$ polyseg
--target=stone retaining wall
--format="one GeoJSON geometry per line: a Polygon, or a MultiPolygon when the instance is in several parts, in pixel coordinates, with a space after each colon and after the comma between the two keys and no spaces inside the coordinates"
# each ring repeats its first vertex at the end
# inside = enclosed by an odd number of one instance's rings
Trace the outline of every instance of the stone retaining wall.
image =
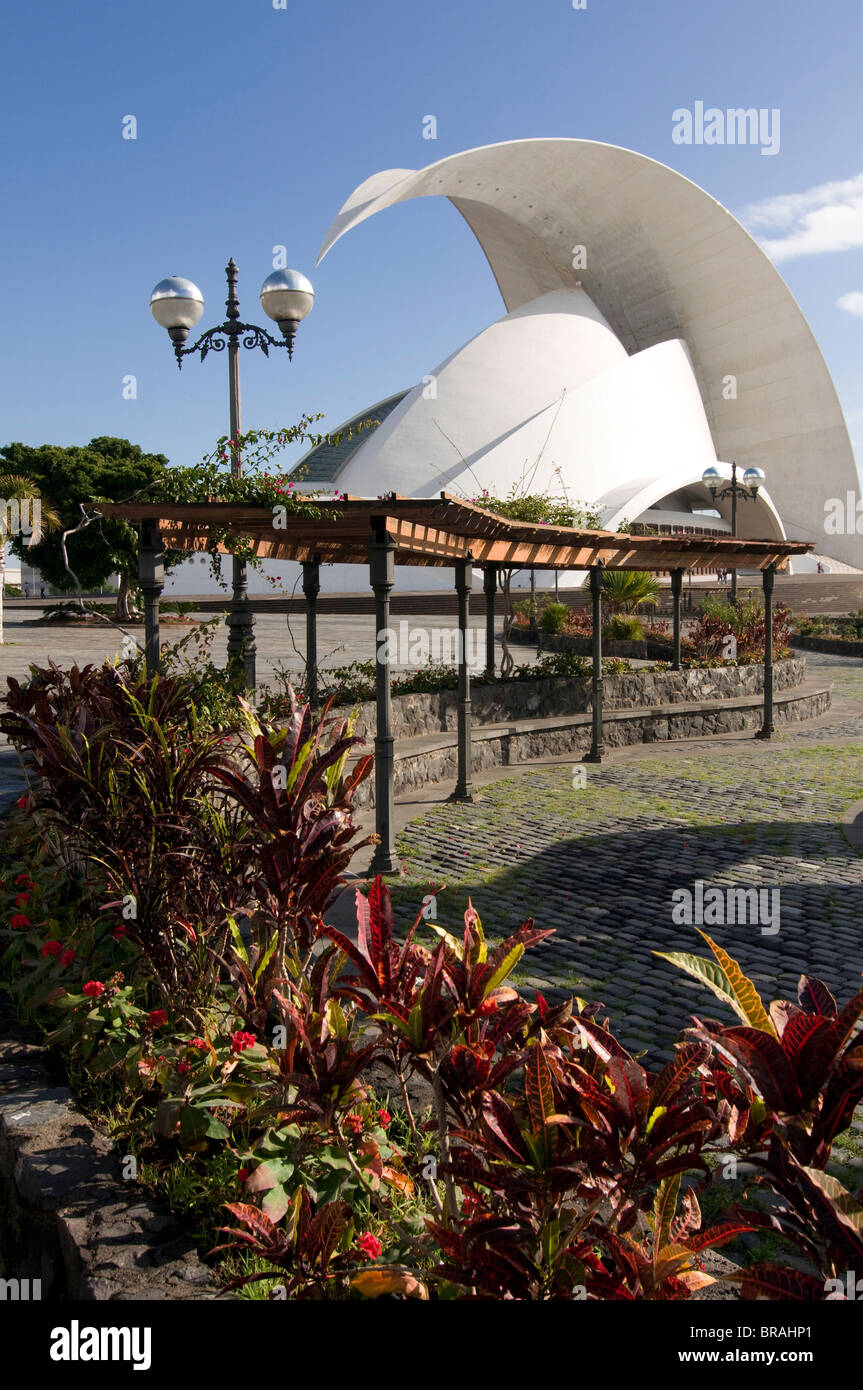
{"type": "Polygon", "coordinates": [[[863,658],[863,641],[843,638],[796,636],[793,639],[793,646],[805,650],[854,657],[863,658]]]}
{"type": "Polygon", "coordinates": [[[21,1296],[35,1297],[32,1280],[39,1280],[41,1300],[200,1300],[218,1295],[210,1270],[198,1259],[193,1242],[184,1235],[174,1217],[132,1182],[121,1181],[118,1157],[108,1139],[93,1128],[75,1105],[70,1090],[56,1080],[57,1062],[46,1049],[32,1044],[23,1029],[8,1026],[0,1039],[0,1274],[1,1278],[32,1281],[21,1296]]]}
{"type": "MultiPolygon", "coordinates": [[[[605,747],[612,747],[758,730],[763,722],[763,702],[751,696],[731,704],[708,706],[691,705],[677,709],[672,705],[646,710],[604,710],[603,730],[605,747]]],[[[510,730],[473,728],[472,769],[474,773],[496,766],[508,766],[539,758],[572,756],[579,760],[589,751],[591,743],[591,718],[588,714],[515,723],[510,730]]],[[[397,795],[414,788],[457,778],[457,751],[454,735],[442,735],[439,746],[395,749],[394,786],[397,795]]],[[[831,696],[827,688],[804,693],[777,695],[774,704],[774,721],[777,725],[817,718],[830,708],[831,696]]],[[[357,807],[374,803],[374,788],[370,778],[358,789],[355,800],[357,807]]]]}
{"type": "MultiPolygon", "coordinates": [[[[689,703],[758,694],[763,691],[763,665],[701,669],[692,667],[678,672],[636,672],[603,678],[603,699],[605,711],[679,703],[689,703]]],[[[473,727],[516,719],[587,713],[591,708],[591,677],[555,677],[529,681],[508,681],[471,687],[473,727]]],[[[457,691],[451,690],[420,694],[393,696],[393,730],[396,740],[457,730],[457,691]]],[[[777,662],[774,668],[774,688],[776,692],[798,686],[805,677],[805,658],[799,657],[777,662]]],[[[375,735],[376,707],[372,701],[359,705],[355,732],[371,741],[375,735]]],[[[348,706],[339,713],[348,714],[348,706]]]]}

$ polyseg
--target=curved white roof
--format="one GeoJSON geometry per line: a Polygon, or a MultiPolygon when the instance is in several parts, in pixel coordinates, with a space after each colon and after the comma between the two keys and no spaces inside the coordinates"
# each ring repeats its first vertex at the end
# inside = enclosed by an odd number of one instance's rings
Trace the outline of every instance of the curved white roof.
{"type": "MultiPolygon", "coordinates": [[[[557,290],[502,317],[448,357],[402,399],[377,429],[368,434],[338,473],[339,489],[362,496],[393,490],[421,497],[445,490],[476,498],[484,488],[503,497],[511,491],[566,492],[570,499],[598,507],[605,523],[614,494],[631,494],[631,482],[649,474],[663,497],[665,476],[716,465],[716,455],[686,346],[676,339],[630,357],[583,290],[557,290]]],[[[317,479],[313,456],[308,456],[310,487],[317,479]]]]}
{"type": "MultiPolygon", "coordinates": [[[[798,304],[767,256],[731,214],[703,190],[672,169],[635,152],[597,142],[563,139],[534,139],[488,146],[445,158],[420,171],[392,170],[372,176],[349,197],[324,240],[321,258],[345,232],[378,211],[410,198],[440,194],[450,199],[477,235],[510,313],[553,291],[583,289],[629,355],[681,338],[688,349],[717,457],[766,470],[770,493],[791,537],[823,542],[823,501],[860,486],[843,414],[827,366],[798,304]],[[729,377],[736,377],[736,399],[729,387],[729,377]]],[[[853,563],[858,545],[854,537],[830,537],[830,551],[853,563]]],[[[401,406],[382,429],[402,415],[401,406]]]]}

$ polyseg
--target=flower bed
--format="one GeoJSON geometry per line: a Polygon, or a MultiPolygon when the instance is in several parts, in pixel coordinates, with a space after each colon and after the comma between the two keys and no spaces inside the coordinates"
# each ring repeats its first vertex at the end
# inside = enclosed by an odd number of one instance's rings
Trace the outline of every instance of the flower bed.
{"type": "Polygon", "coordinates": [[[321,917],[360,841],[353,817],[353,794],[372,769],[370,758],[346,768],[355,735],[347,723],[296,706],[285,729],[263,724],[240,702],[247,738],[237,752],[198,728],[192,685],[176,678],[137,684],[123,666],[63,674],[55,668],[11,689],[2,725],[29,763],[33,786],[3,832],[0,887],[7,980],[21,1011],[41,1023],[69,1066],[83,1104],[121,1139],[147,1186],[171,1198],[223,1287],[297,1298],[685,1299],[712,1283],[704,1253],[759,1229],[777,1230],[794,1260],[742,1264],[732,1278],[743,1297],[820,1298],[837,1271],[863,1269],[863,1209],[825,1170],[835,1138],[847,1128],[863,1089],[863,1050],[853,1031],[863,1012],[863,992],[840,1008],[822,982],[802,977],[797,1004],[764,1005],[735,962],[702,932],[711,959],[680,953],[666,957],[716,994],[732,1025],[709,1019],[687,1030],[667,1067],[649,1072],[617,1042],[600,1004],[524,997],[508,983],[515,966],[552,933],[528,920],[504,941],[494,941],[471,905],[457,931],[418,915],[409,933],[397,935],[388,891],[380,879],[356,899],[356,928],[349,938],[321,917]],[[758,1163],[759,1177],[731,1203],[723,1166],[731,1155],[758,1163]],[[709,1193],[713,1216],[704,1220],[696,1192],[709,1193]]]}

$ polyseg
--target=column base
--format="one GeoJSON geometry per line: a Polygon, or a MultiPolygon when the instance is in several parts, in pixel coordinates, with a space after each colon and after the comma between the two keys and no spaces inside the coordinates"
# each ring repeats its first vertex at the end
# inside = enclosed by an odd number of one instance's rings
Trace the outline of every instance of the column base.
{"type": "Polygon", "coordinates": [[[771,724],[770,725],[766,725],[756,732],[754,736],[757,739],[767,740],[772,738],[775,733],[775,726],[771,724]]]}
{"type": "Polygon", "coordinates": [[[447,802],[461,802],[474,803],[478,800],[473,788],[465,788],[457,787],[447,798],[447,802]]]}
{"type": "Polygon", "coordinates": [[[582,762],[598,764],[602,762],[604,754],[604,749],[596,750],[592,749],[589,753],[585,754],[581,760],[582,762]]]}
{"type": "Polygon", "coordinates": [[[402,876],[402,870],[398,860],[394,855],[385,851],[381,852],[379,847],[374,854],[369,869],[369,876],[375,876],[379,874],[383,876],[402,876]]]}

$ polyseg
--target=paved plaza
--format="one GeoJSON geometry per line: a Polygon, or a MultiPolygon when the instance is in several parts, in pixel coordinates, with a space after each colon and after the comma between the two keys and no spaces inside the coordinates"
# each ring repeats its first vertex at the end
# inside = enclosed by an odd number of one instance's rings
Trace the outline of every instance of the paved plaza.
{"type": "MultiPolygon", "coordinates": [[[[6,675],[22,680],[27,678],[30,664],[44,664],[49,657],[64,667],[115,658],[124,644],[124,631],[114,627],[48,626],[38,623],[35,604],[31,613],[20,604],[7,610],[5,629],[6,643],[0,647],[0,689],[5,690],[6,675]]],[[[301,614],[255,614],[258,684],[278,684],[277,670],[285,669],[295,677],[302,675],[305,657],[305,617],[301,614]]],[[[321,669],[332,669],[356,662],[370,662],[375,660],[375,619],[373,613],[343,615],[323,613],[318,616],[318,652],[321,669]]],[[[415,620],[401,615],[392,618],[391,627],[398,635],[400,621],[422,629],[457,630],[455,616],[424,613],[415,620]]],[[[227,655],[227,630],[223,621],[216,629],[211,653],[216,664],[224,667],[227,655]]],[[[189,624],[167,624],[162,620],[161,643],[173,646],[191,631],[189,624]]],[[[536,649],[520,644],[512,649],[517,665],[535,659],[536,649]]],[[[139,644],[143,643],[143,626],[130,625],[127,630],[139,644]]],[[[484,634],[484,619],[472,614],[470,627],[484,634]]],[[[214,618],[212,612],[193,615],[205,622],[214,618]]],[[[405,669],[405,662],[391,661],[394,669],[405,669]]],[[[498,640],[496,652],[498,662],[501,648],[498,640]]]]}
{"type": "Polygon", "coordinates": [[[479,806],[443,805],[417,819],[402,831],[398,846],[410,879],[447,881],[439,917],[452,918],[471,894],[489,932],[504,934],[529,915],[557,933],[524,960],[526,983],[604,1000],[628,1043],[644,1046],[659,1038],[670,1040],[705,996],[650,952],[703,949],[692,927],[673,925],[673,891],[696,883],[780,889],[779,911],[766,925],[718,925],[708,929],[752,974],[766,998],[793,997],[800,971],[820,973],[842,997],[859,989],[863,956],[863,862],[850,847],[839,825],[844,809],[863,792],[863,720],[859,747],[756,745],[638,760],[589,769],[586,789],[572,788],[568,766],[542,768],[485,788],[479,806]]]}

